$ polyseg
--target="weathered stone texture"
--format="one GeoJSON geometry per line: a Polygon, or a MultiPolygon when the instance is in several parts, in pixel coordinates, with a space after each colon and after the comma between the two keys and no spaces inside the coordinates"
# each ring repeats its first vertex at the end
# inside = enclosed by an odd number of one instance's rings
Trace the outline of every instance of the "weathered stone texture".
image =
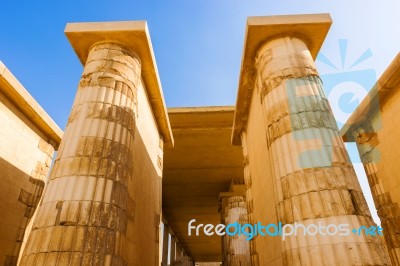
{"type": "MultiPolygon", "coordinates": [[[[296,222],[317,224],[344,223],[349,224],[351,228],[357,228],[362,225],[371,226],[373,223],[359,184],[340,136],[312,58],[305,43],[299,39],[290,37],[283,37],[268,42],[260,48],[256,60],[257,74],[255,94],[260,95],[264,118],[259,120],[265,127],[266,146],[258,158],[254,158],[259,147],[254,144],[262,141],[251,125],[257,119],[251,120],[251,110],[246,134],[242,134],[242,143],[245,142],[249,158],[251,180],[254,185],[256,178],[267,178],[272,175],[268,189],[274,197],[268,200],[267,196],[255,198],[258,189],[251,189],[252,203],[255,210],[266,204],[275,203],[276,219],[284,224],[292,224],[296,222]],[[271,163],[271,168],[261,171],[250,166],[260,160],[267,164],[271,163]]],[[[334,237],[328,240],[313,236],[292,236],[282,244],[282,265],[389,265],[389,261],[380,239],[376,237],[334,237]]],[[[278,258],[262,256],[260,250],[264,250],[262,242],[270,242],[270,238],[264,238],[253,246],[257,251],[260,265],[274,265],[278,258]]]]}
{"type": "MultiPolygon", "coordinates": [[[[266,130],[263,114],[263,107],[260,100],[259,94],[254,92],[250,108],[248,124],[245,131],[243,131],[241,136],[243,152],[245,158],[244,165],[244,178],[247,189],[246,196],[249,223],[254,224],[260,221],[264,224],[272,223],[277,224],[279,221],[277,216],[274,184],[272,167],[268,150],[267,139],[265,134],[266,130]]],[[[280,238],[274,237],[267,237],[257,236],[250,241],[250,248],[252,265],[282,265],[282,246],[280,238]]]]}
{"type": "Polygon", "coordinates": [[[358,126],[352,133],[357,144],[361,159],[363,163],[374,200],[384,231],[385,242],[393,265],[400,265],[400,179],[398,174],[399,164],[398,159],[400,155],[400,143],[396,135],[399,119],[398,113],[400,109],[398,102],[400,95],[399,90],[395,90],[385,101],[380,101],[380,110],[377,112],[372,112],[362,125],[358,126]]]}
{"type": "Polygon", "coordinates": [[[103,43],[94,46],[89,54],[61,146],[51,173],[49,185],[38,213],[21,265],[30,265],[41,262],[47,265],[53,264],[64,265],[70,263],[74,265],[155,265],[156,253],[155,227],[152,222],[155,212],[160,213],[159,191],[161,172],[156,168],[158,156],[162,156],[159,146],[159,136],[154,121],[148,117],[150,110],[141,80],[141,64],[137,56],[119,45],[111,43],[103,43]],[[148,125],[144,125],[144,121],[137,122],[140,108],[142,108],[142,115],[148,125]],[[145,138],[152,139],[153,145],[147,145],[145,138]],[[146,238],[139,232],[147,232],[146,238]],[[143,199],[149,199],[147,206],[143,199]],[[151,132],[139,132],[147,130],[151,132]]]}
{"type": "Polygon", "coordinates": [[[18,260],[18,255],[23,249],[32,224],[32,218],[35,214],[36,208],[41,198],[54,151],[54,147],[50,143],[49,137],[44,134],[39,127],[30,122],[25,113],[18,109],[2,91],[7,88],[0,88],[0,166],[1,170],[0,179],[1,183],[0,188],[0,210],[1,214],[0,225],[0,265],[16,265],[18,260]]]}
{"type": "MultiPolygon", "coordinates": [[[[250,248],[249,243],[244,234],[240,235],[230,236],[226,234],[223,237],[223,245],[222,243],[223,251],[223,265],[232,266],[240,265],[243,266],[251,266],[250,248]]],[[[226,225],[237,223],[242,225],[248,223],[248,218],[246,202],[244,197],[240,196],[231,196],[233,197],[222,198],[222,208],[221,212],[222,222],[226,225]]]]}
{"type": "Polygon", "coordinates": [[[194,262],[192,258],[188,256],[180,256],[176,261],[174,265],[177,266],[194,266],[194,262]]]}

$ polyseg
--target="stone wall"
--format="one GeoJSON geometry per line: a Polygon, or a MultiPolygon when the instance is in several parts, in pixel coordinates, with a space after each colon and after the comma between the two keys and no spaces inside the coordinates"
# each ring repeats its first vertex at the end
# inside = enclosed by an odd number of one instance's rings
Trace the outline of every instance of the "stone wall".
{"type": "MultiPolygon", "coordinates": [[[[31,223],[45,187],[48,172],[51,164],[54,151],[54,147],[57,143],[50,140],[48,136],[40,130],[42,129],[34,124],[24,111],[21,110],[14,100],[5,95],[16,88],[1,85],[0,83],[0,90],[0,179],[0,211],[1,215],[0,222],[0,265],[17,265],[18,255],[25,245],[26,238],[30,231],[31,223]]],[[[8,76],[14,79],[10,72],[8,76]]],[[[20,86],[19,90],[25,90],[20,86]]]]}
{"type": "MultiPolygon", "coordinates": [[[[263,220],[263,223],[272,223],[276,224],[279,222],[275,206],[276,204],[273,175],[273,171],[265,135],[266,130],[265,123],[263,116],[263,107],[260,100],[259,94],[259,90],[254,90],[246,131],[242,135],[242,142],[245,159],[244,163],[245,169],[245,182],[247,189],[247,194],[246,198],[248,206],[249,218],[249,223],[253,224],[263,220]]],[[[282,249],[280,239],[271,237],[267,239],[257,235],[250,243],[250,251],[252,255],[252,263],[255,265],[264,265],[269,263],[278,265],[282,265],[282,249]]]]}

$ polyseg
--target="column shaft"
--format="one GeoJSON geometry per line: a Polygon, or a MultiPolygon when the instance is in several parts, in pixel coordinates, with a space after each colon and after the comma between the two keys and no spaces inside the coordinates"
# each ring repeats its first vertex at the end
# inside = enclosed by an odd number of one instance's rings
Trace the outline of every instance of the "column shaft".
{"type": "Polygon", "coordinates": [[[119,45],[110,43],[101,43],[91,48],[79,85],[77,94],[51,175],[49,183],[39,210],[20,265],[126,265],[127,263],[122,251],[127,233],[127,223],[134,220],[134,202],[127,191],[128,182],[132,177],[133,142],[135,135],[135,122],[137,110],[136,94],[141,75],[141,65],[139,59],[132,53],[119,45]]]}
{"type": "MultiPolygon", "coordinates": [[[[247,146],[247,140],[246,133],[242,131],[241,141],[242,139],[242,148],[244,159],[243,165],[244,169],[244,181],[246,189],[246,198],[245,196],[247,211],[247,217],[248,223],[253,224],[257,223],[254,218],[253,210],[254,208],[252,192],[252,179],[251,172],[249,164],[249,156],[247,146]]],[[[256,239],[254,238],[249,241],[249,249],[251,260],[251,266],[259,266],[258,255],[258,251],[256,247],[256,239]]]]}
{"type": "Polygon", "coordinates": [[[168,265],[168,260],[169,238],[169,228],[167,224],[164,224],[163,238],[162,255],[162,265],[164,266],[168,265]]]}
{"type": "MultiPolygon", "coordinates": [[[[259,94],[264,108],[264,116],[268,149],[273,166],[276,207],[279,220],[284,224],[301,223],[305,225],[314,224],[348,224],[350,229],[374,225],[355,173],[339,134],[338,129],[312,58],[306,44],[300,38],[284,37],[265,43],[259,50],[256,60],[257,73],[256,90],[259,94]]],[[[283,242],[283,260],[285,265],[388,265],[389,261],[379,237],[365,236],[355,236],[351,231],[349,236],[322,237],[313,235],[292,235],[283,242]]]]}
{"type": "MultiPolygon", "coordinates": [[[[251,266],[250,250],[249,241],[244,234],[240,235],[230,236],[225,234],[222,239],[224,248],[223,253],[223,265],[236,266],[236,265],[245,266],[251,266]]],[[[234,196],[232,197],[224,198],[222,201],[223,215],[223,222],[226,225],[231,224],[238,223],[242,225],[248,223],[247,214],[247,209],[246,205],[245,198],[241,196],[234,196]]]]}
{"type": "Polygon", "coordinates": [[[174,265],[176,257],[176,242],[175,237],[171,236],[171,240],[170,257],[170,265],[174,265]]]}
{"type": "Polygon", "coordinates": [[[356,141],[358,150],[365,170],[374,200],[384,231],[384,237],[390,258],[393,265],[400,265],[400,225],[400,210],[398,202],[394,201],[391,196],[390,190],[385,188],[383,179],[389,180],[394,177],[387,175],[387,171],[383,171],[381,170],[385,164],[379,153],[379,143],[378,134],[373,130],[373,126],[366,121],[363,126],[358,128],[352,133],[356,141]]]}

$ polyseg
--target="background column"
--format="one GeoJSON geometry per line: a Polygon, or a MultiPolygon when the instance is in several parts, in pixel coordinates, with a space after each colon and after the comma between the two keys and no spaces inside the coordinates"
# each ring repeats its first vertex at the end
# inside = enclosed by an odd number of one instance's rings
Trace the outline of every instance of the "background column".
{"type": "MultiPolygon", "coordinates": [[[[245,235],[240,235],[230,236],[226,234],[222,237],[223,245],[223,265],[232,266],[238,265],[243,266],[251,266],[250,250],[249,241],[247,240],[245,235]]],[[[242,225],[248,223],[247,214],[247,209],[245,199],[243,196],[233,196],[231,197],[227,197],[222,199],[222,209],[221,214],[222,218],[222,222],[226,225],[237,223],[242,225]]]]}
{"type": "Polygon", "coordinates": [[[171,240],[170,257],[170,265],[174,265],[176,257],[176,240],[175,236],[172,236],[171,234],[171,240]]]}
{"type": "Polygon", "coordinates": [[[163,233],[163,238],[162,255],[162,261],[161,265],[164,266],[168,265],[168,261],[169,239],[169,229],[168,224],[164,224],[163,233]]]}
{"type": "Polygon", "coordinates": [[[390,171],[382,171],[382,169],[385,164],[380,154],[379,143],[380,143],[377,132],[374,131],[373,127],[370,123],[366,122],[364,124],[353,131],[352,134],[357,144],[357,146],[368,180],[380,220],[384,229],[384,238],[386,242],[386,246],[393,265],[397,265],[400,264],[400,212],[399,204],[390,196],[394,193],[390,191],[394,186],[388,186],[390,189],[386,189],[384,185],[384,181],[394,179],[393,175],[387,174],[390,171]]]}

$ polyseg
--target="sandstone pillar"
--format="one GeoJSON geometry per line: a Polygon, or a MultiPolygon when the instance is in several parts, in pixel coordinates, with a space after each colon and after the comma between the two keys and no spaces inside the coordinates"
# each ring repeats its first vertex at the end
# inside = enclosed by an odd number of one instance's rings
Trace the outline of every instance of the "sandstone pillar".
{"type": "MultiPolygon", "coordinates": [[[[143,74],[142,70],[152,55],[142,51],[145,45],[149,49],[145,24],[130,22],[122,23],[87,23],[69,25],[66,30],[72,43],[85,67],[79,85],[77,94],[51,175],[49,183],[21,261],[21,265],[154,265],[160,263],[155,260],[157,252],[155,245],[157,232],[153,224],[154,217],[160,217],[160,208],[158,198],[161,169],[157,169],[157,161],[162,159],[162,151],[159,147],[161,135],[148,129],[148,136],[143,136],[138,110],[143,110],[141,114],[147,116],[147,110],[140,105],[150,104],[142,97],[146,84],[142,84],[143,74]],[[137,180],[142,180],[142,185],[146,186],[146,180],[154,180],[145,203],[133,193],[137,180]],[[143,217],[136,217],[135,210],[149,209],[148,215],[141,211],[140,216],[145,215],[147,223],[142,222],[143,217]],[[148,235],[141,237],[141,231],[148,231],[148,235]],[[138,157],[144,160],[139,164],[138,157]],[[148,139],[156,145],[149,144],[148,139]],[[136,43],[141,42],[141,46],[136,43]]],[[[146,118],[147,126],[156,122],[146,118]]]]}
{"type": "Polygon", "coordinates": [[[377,211],[383,228],[385,243],[393,265],[400,265],[400,176],[398,173],[400,158],[400,140],[394,132],[398,132],[398,126],[400,119],[398,115],[400,108],[399,102],[400,92],[398,89],[400,82],[400,55],[399,53],[370,90],[368,94],[349,118],[341,130],[341,134],[346,142],[356,142],[359,154],[364,167],[377,211]]]}
{"type": "MultiPolygon", "coordinates": [[[[350,224],[350,229],[374,225],[357,179],[340,136],[312,58],[305,43],[300,38],[284,37],[267,42],[259,51],[257,59],[257,79],[265,112],[265,120],[268,130],[266,134],[274,169],[275,187],[277,194],[277,208],[279,220],[286,224],[298,222],[330,224],[333,219],[343,224],[350,224]]],[[[306,245],[300,237],[293,237],[284,244],[284,261],[289,264],[317,265],[324,264],[342,264],[383,265],[388,263],[384,250],[379,238],[358,236],[354,239],[344,237],[324,246],[322,240],[317,240],[315,236],[305,236],[306,245]]]]}
{"type": "Polygon", "coordinates": [[[170,256],[170,265],[174,265],[174,264],[176,257],[176,239],[175,237],[171,235],[171,239],[170,256]]]}
{"type": "Polygon", "coordinates": [[[379,149],[376,147],[379,142],[377,133],[372,131],[372,126],[366,123],[362,126],[358,127],[353,133],[354,139],[356,140],[357,146],[369,183],[374,200],[384,231],[384,236],[391,261],[394,266],[400,264],[400,242],[398,238],[400,231],[400,213],[398,203],[393,201],[389,192],[383,187],[382,176],[388,178],[392,178],[392,176],[389,177],[381,175],[382,171],[378,171],[379,167],[385,163],[380,161],[379,149]]]}
{"type": "MultiPolygon", "coordinates": [[[[230,236],[226,234],[222,238],[223,244],[223,265],[236,266],[251,266],[250,257],[250,252],[249,241],[247,240],[245,235],[240,235],[230,236]]],[[[230,197],[222,198],[222,211],[221,209],[222,222],[226,225],[237,223],[242,225],[248,223],[247,214],[247,209],[245,199],[243,196],[234,196],[230,197]]]]}
{"type": "Polygon", "coordinates": [[[194,264],[193,257],[192,259],[189,255],[188,257],[184,248],[181,243],[177,242],[176,245],[176,257],[175,261],[172,261],[171,259],[171,263],[175,263],[172,265],[181,266],[194,266],[194,264]]]}
{"type": "MultiPolygon", "coordinates": [[[[244,131],[241,138],[242,140],[242,148],[244,160],[243,162],[244,178],[244,182],[246,190],[245,198],[246,202],[247,212],[247,219],[249,224],[255,224],[257,223],[254,218],[253,209],[254,209],[252,191],[252,181],[251,172],[249,164],[249,156],[247,148],[247,139],[244,131]]],[[[258,259],[258,255],[256,245],[256,240],[257,239],[253,238],[248,241],[249,243],[249,249],[251,261],[251,265],[259,265],[258,259]]]]}
{"type": "MultiPolygon", "coordinates": [[[[250,127],[257,128],[241,122],[247,113],[243,114],[249,104],[249,98],[254,105],[260,105],[262,126],[257,127],[266,131],[262,133],[266,139],[266,153],[264,153],[264,163],[271,166],[267,171],[255,165],[251,170],[258,178],[265,178],[270,192],[258,191],[256,187],[252,187],[252,194],[261,194],[258,199],[266,198],[272,195],[276,211],[276,219],[284,225],[300,223],[306,226],[311,225],[347,224],[350,230],[364,226],[368,227],[374,225],[353,168],[349,160],[315,66],[314,59],[330,24],[329,15],[305,15],[301,16],[281,16],[249,19],[246,48],[243,63],[239,97],[251,93],[237,108],[233,139],[247,138],[249,161],[250,167],[263,159],[252,157],[258,148],[254,143],[260,135],[254,131],[245,131],[250,127]]],[[[388,265],[389,261],[379,236],[354,235],[351,231],[346,236],[303,235],[304,231],[297,235],[293,235],[281,242],[281,258],[260,254],[269,252],[266,248],[269,244],[263,244],[264,250],[258,252],[261,265],[270,265],[279,261],[285,265],[388,265]]],[[[261,200],[254,203],[254,209],[264,207],[261,200]]],[[[268,237],[259,237],[261,242],[273,241],[268,237]]],[[[254,114],[250,112],[248,119],[251,123],[254,114]]]]}
{"type": "Polygon", "coordinates": [[[193,260],[194,259],[188,256],[182,256],[178,258],[175,264],[177,266],[193,266],[195,265],[193,260]]]}
{"type": "Polygon", "coordinates": [[[166,266],[168,265],[168,261],[169,241],[169,228],[167,224],[164,224],[163,234],[163,238],[162,255],[162,266],[166,266]]]}
{"type": "Polygon", "coordinates": [[[182,256],[183,256],[183,249],[180,242],[177,242],[176,245],[176,255],[175,259],[174,263],[175,262],[182,256]]]}

